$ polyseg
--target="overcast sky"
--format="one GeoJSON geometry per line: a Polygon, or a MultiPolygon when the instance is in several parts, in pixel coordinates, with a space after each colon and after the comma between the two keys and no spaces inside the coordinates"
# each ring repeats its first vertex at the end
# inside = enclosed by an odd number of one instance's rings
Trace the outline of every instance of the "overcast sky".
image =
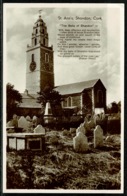
{"type": "MultiPolygon", "coordinates": [[[[121,92],[122,86],[120,81],[124,79],[119,72],[123,70],[123,64],[121,60],[121,54],[120,46],[123,38],[120,34],[122,30],[121,25],[120,17],[121,15],[120,10],[120,6],[111,7],[104,4],[101,6],[96,5],[92,6],[85,3],[82,7],[78,7],[79,4],[74,8],[71,3],[71,8],[59,8],[61,7],[46,8],[40,4],[34,4],[34,6],[26,4],[18,4],[14,6],[14,4],[10,5],[4,11],[4,55],[5,59],[4,62],[4,66],[6,73],[4,81],[5,83],[9,82],[14,85],[16,89],[22,92],[25,90],[26,76],[26,49],[27,44],[31,45],[31,37],[33,26],[39,16],[38,10],[43,9],[41,14],[44,21],[47,25],[47,28],[49,36],[49,46],[53,45],[54,51],[54,59],[55,81],[55,85],[58,85],[83,81],[100,78],[104,84],[107,90],[107,103],[114,101],[118,102],[121,98],[121,92]],[[101,29],[101,57],[98,61],[92,60],[93,61],[80,60],[77,58],[58,58],[57,47],[57,32],[59,21],[58,16],[102,16],[101,29]]],[[[75,23],[78,24],[78,21],[75,23]]]]}

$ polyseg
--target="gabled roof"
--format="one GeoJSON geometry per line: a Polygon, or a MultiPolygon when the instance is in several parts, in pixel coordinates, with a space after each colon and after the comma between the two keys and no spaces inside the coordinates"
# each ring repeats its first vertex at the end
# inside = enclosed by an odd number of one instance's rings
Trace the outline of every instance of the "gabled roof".
{"type": "Polygon", "coordinates": [[[57,91],[62,95],[73,94],[77,93],[81,93],[84,89],[88,89],[94,87],[94,86],[99,80],[100,79],[96,79],[92,80],[86,81],[76,83],[68,84],[59,86],[54,89],[57,91]]]}
{"type": "Polygon", "coordinates": [[[21,93],[22,97],[22,102],[19,107],[22,108],[41,108],[41,104],[37,103],[37,99],[36,99],[38,95],[36,94],[31,94],[21,93]]]}
{"type": "Polygon", "coordinates": [[[25,93],[21,93],[23,99],[36,99],[38,96],[38,94],[31,94],[24,92],[25,93]]]}

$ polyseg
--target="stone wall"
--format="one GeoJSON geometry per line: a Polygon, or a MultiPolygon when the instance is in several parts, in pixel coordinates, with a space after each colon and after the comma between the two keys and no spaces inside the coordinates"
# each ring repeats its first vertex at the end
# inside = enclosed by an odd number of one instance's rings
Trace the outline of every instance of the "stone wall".
{"type": "Polygon", "coordinates": [[[79,95],[73,95],[63,96],[64,99],[63,103],[63,107],[65,107],[76,106],[80,108],[81,106],[81,94],[77,94],[79,95]],[[71,100],[71,106],[69,103],[69,99],[68,101],[69,97],[71,100]]]}

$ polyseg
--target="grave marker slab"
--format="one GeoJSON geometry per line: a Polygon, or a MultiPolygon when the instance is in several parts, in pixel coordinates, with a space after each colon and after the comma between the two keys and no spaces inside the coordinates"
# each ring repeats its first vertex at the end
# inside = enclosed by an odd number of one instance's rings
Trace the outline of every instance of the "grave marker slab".
{"type": "Polygon", "coordinates": [[[39,133],[8,133],[7,136],[7,144],[8,148],[18,150],[43,150],[45,147],[45,138],[43,134],[39,133]]]}
{"type": "Polygon", "coordinates": [[[84,124],[81,124],[76,130],[76,135],[80,132],[84,134],[85,135],[86,134],[86,130],[84,126],[84,124]]]}
{"type": "Polygon", "coordinates": [[[24,116],[21,116],[18,121],[18,127],[22,128],[27,131],[28,129],[29,124],[27,120],[26,120],[24,116]]]}
{"type": "Polygon", "coordinates": [[[74,137],[73,140],[73,147],[76,152],[84,152],[88,151],[89,147],[87,137],[81,132],[77,133],[77,136],[74,137]]]}
{"type": "Polygon", "coordinates": [[[45,134],[45,128],[41,126],[43,125],[36,125],[38,126],[34,129],[34,133],[40,133],[45,134]]]}
{"type": "Polygon", "coordinates": [[[103,131],[101,127],[99,126],[101,125],[97,125],[95,129],[94,130],[94,148],[95,148],[103,146],[103,131]]]}

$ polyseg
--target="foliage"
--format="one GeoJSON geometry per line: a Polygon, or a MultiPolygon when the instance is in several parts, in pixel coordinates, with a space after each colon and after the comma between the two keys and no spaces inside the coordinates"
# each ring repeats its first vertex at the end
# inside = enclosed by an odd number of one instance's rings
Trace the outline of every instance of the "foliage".
{"type": "Polygon", "coordinates": [[[47,132],[46,139],[46,151],[41,152],[33,151],[11,151],[7,153],[7,188],[10,189],[73,189],[82,190],[80,189],[89,190],[106,190],[110,189],[119,190],[121,181],[121,172],[120,149],[120,135],[108,135],[108,137],[111,137],[111,140],[104,139],[104,144],[103,148],[99,149],[93,149],[92,145],[90,145],[90,153],[77,153],[73,151],[73,147],[72,138],[70,135],[63,137],[63,132],[49,131],[51,132],[47,132]],[[59,138],[57,141],[57,137],[59,138]]]}
{"type": "Polygon", "coordinates": [[[20,92],[14,89],[14,85],[13,85],[9,83],[8,82],[6,86],[7,100],[7,104],[6,102],[7,106],[6,105],[7,109],[7,120],[11,119],[13,114],[16,113],[17,109],[19,105],[19,103],[23,102],[22,101],[22,97],[20,93],[18,93],[20,92]]]}
{"type": "Polygon", "coordinates": [[[116,102],[112,102],[111,105],[111,112],[114,113],[118,113],[118,104],[116,102]]]}
{"type": "MultiPolygon", "coordinates": [[[[16,167],[9,166],[8,162],[7,165],[7,173],[8,177],[7,182],[7,189],[11,189],[11,188],[15,189],[26,188],[25,185],[25,183],[23,179],[24,178],[23,175],[23,171],[22,174],[22,178],[19,171],[19,167],[18,169],[18,171],[16,167]]],[[[27,176],[26,177],[27,179],[27,176]]]]}
{"type": "Polygon", "coordinates": [[[121,112],[121,104],[120,100],[117,104],[115,101],[113,102],[112,103],[108,105],[107,109],[107,113],[111,113],[109,114],[113,113],[116,113],[121,112]]]}
{"type": "Polygon", "coordinates": [[[121,112],[121,101],[119,101],[118,104],[118,111],[121,112]]]}
{"type": "Polygon", "coordinates": [[[107,129],[108,133],[113,134],[120,134],[121,132],[121,124],[120,119],[110,119],[112,120],[108,120],[107,123],[107,129]]]}
{"type": "Polygon", "coordinates": [[[56,91],[49,86],[46,86],[43,91],[39,92],[38,93],[39,97],[38,95],[37,102],[40,103],[41,103],[42,107],[42,111],[44,114],[44,110],[47,102],[50,102],[52,110],[54,116],[60,116],[62,113],[62,109],[61,105],[62,97],[59,93],[60,92],[56,91]]]}

